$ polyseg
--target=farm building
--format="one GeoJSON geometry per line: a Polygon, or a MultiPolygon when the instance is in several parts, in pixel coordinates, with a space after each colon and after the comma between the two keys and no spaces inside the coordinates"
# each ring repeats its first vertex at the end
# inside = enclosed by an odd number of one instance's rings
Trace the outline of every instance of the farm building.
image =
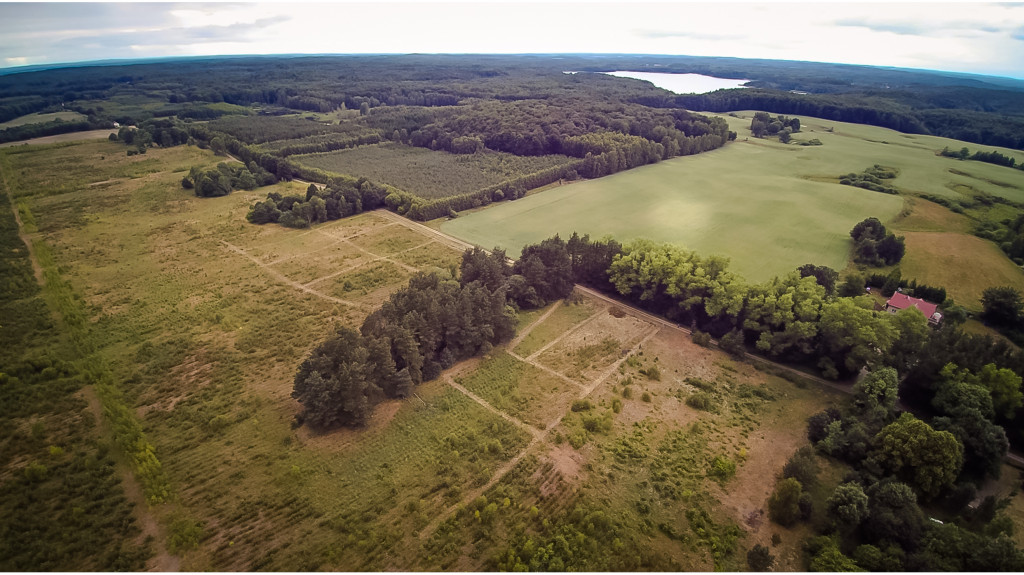
{"type": "Polygon", "coordinates": [[[911,307],[917,308],[928,320],[930,324],[937,325],[942,321],[942,315],[937,310],[937,304],[931,303],[921,299],[911,297],[897,291],[886,303],[885,310],[894,314],[901,310],[911,307]]]}

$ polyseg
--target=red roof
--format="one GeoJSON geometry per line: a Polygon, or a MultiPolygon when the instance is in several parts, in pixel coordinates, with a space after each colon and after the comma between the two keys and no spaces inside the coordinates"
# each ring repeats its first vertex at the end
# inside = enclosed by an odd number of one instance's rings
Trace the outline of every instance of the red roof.
{"type": "Polygon", "coordinates": [[[900,310],[910,307],[916,307],[927,318],[931,318],[936,312],[937,308],[937,304],[927,302],[921,299],[910,297],[904,294],[897,292],[887,301],[887,305],[900,310]]]}

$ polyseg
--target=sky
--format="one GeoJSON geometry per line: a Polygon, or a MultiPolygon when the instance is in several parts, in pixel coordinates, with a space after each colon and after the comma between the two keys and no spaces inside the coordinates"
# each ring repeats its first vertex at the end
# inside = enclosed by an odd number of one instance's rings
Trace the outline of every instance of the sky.
{"type": "Polygon", "coordinates": [[[448,2],[379,0],[374,2],[269,3],[188,2],[180,3],[13,3],[0,1],[0,67],[113,59],[232,54],[358,53],[632,53],[781,59],[904,67],[1024,77],[1024,3],[936,2],[752,2],[490,1],[485,0],[448,2]]]}

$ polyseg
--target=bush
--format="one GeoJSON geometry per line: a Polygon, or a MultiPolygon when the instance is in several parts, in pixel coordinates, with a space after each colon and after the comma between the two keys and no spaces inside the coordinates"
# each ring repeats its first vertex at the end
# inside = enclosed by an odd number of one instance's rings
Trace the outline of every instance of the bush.
{"type": "Polygon", "coordinates": [[[691,338],[692,342],[703,347],[709,347],[711,342],[711,338],[710,334],[698,330],[692,332],[691,338]]]}
{"type": "Polygon", "coordinates": [[[802,486],[798,480],[791,478],[785,478],[777,483],[776,487],[768,501],[769,516],[771,520],[785,527],[789,527],[797,523],[801,517],[801,506],[802,486]]]}
{"type": "Polygon", "coordinates": [[[816,460],[816,456],[812,447],[808,446],[803,446],[792,455],[783,468],[783,478],[793,478],[800,482],[802,486],[812,486],[817,480],[818,468],[816,460]]]}
{"type": "Polygon", "coordinates": [[[747,563],[751,571],[760,572],[769,571],[774,563],[775,557],[771,554],[769,549],[761,544],[758,544],[747,553],[747,563]]]}
{"type": "Polygon", "coordinates": [[[650,393],[646,391],[642,394],[641,399],[642,401],[650,403],[652,401],[652,397],[650,393]]]}
{"type": "Polygon", "coordinates": [[[724,335],[719,341],[719,347],[724,351],[738,357],[743,357],[746,351],[742,331],[735,329],[724,335]]]}
{"type": "Polygon", "coordinates": [[[686,398],[686,404],[695,409],[706,411],[712,411],[714,404],[713,398],[709,393],[701,391],[693,394],[686,398]]]}
{"type": "Polygon", "coordinates": [[[574,400],[571,407],[571,411],[576,412],[587,411],[593,408],[593,404],[589,400],[583,399],[577,399],[579,400],[574,400]]]}

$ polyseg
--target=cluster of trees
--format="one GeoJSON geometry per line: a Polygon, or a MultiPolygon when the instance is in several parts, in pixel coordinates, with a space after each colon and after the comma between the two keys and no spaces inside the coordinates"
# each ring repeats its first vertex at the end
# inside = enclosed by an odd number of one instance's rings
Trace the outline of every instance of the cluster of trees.
{"type": "Polygon", "coordinates": [[[382,306],[367,317],[359,331],[343,327],[316,348],[297,370],[292,394],[304,407],[297,423],[306,423],[317,429],[364,425],[376,402],[384,398],[406,397],[415,385],[438,377],[442,371],[462,359],[489,352],[495,345],[514,336],[517,308],[533,308],[567,296],[573,288],[572,268],[565,242],[556,237],[524,248],[522,257],[511,267],[503,250],[496,249],[490,254],[476,247],[463,253],[459,281],[434,273],[420,273],[411,278],[407,286],[394,292],[382,306]]]}
{"type": "Polygon", "coordinates": [[[1014,167],[1016,163],[1016,158],[1004,155],[996,151],[986,152],[978,151],[971,155],[968,147],[963,147],[958,151],[950,150],[947,146],[940,151],[940,155],[955,158],[961,160],[972,160],[985,162],[1008,167],[1014,167]]]}
{"type": "Polygon", "coordinates": [[[335,220],[386,205],[388,190],[362,178],[355,181],[332,181],[323,190],[310,183],[304,200],[301,196],[283,196],[276,192],[269,193],[267,199],[252,206],[247,216],[248,221],[255,224],[278,223],[289,227],[304,228],[316,223],[335,220]]]}
{"type": "MultiPolygon", "coordinates": [[[[833,407],[808,419],[808,435],[818,452],[847,462],[853,469],[827,499],[822,531],[806,544],[812,570],[839,571],[861,570],[910,571],[974,570],[979,571],[1020,570],[1024,565],[1024,553],[1009,540],[1013,523],[1005,517],[995,518],[996,502],[991,497],[975,511],[967,506],[977,495],[976,483],[986,477],[997,477],[1008,446],[1004,430],[992,422],[994,401],[1020,407],[1020,376],[988,364],[977,375],[948,363],[941,372],[942,380],[931,402],[936,414],[929,423],[898,409],[898,372],[890,367],[876,370],[854,385],[852,402],[841,411],[833,407]],[[941,524],[927,521],[921,506],[922,502],[958,520],[941,524]],[[1015,388],[1009,396],[1001,390],[1015,388]]],[[[800,485],[816,481],[817,470],[811,452],[802,449],[789,461],[768,505],[773,519],[786,526],[810,515],[801,511],[800,485]]]]}
{"type": "Polygon", "coordinates": [[[196,196],[201,197],[215,197],[227,195],[235,189],[253,190],[259,187],[276,183],[276,177],[252,162],[248,165],[220,162],[215,169],[206,170],[196,167],[191,168],[189,174],[182,179],[181,184],[184,189],[194,189],[196,196]]]}
{"type": "MultiPolygon", "coordinates": [[[[147,148],[156,145],[166,148],[194,142],[186,129],[181,126],[180,122],[170,119],[151,119],[141,123],[138,127],[128,126],[121,126],[116,135],[111,134],[110,140],[123,142],[127,146],[134,146],[136,153],[144,153],[147,148]]],[[[128,155],[132,155],[131,150],[128,155]]]]}
{"type": "Polygon", "coordinates": [[[882,181],[893,179],[899,174],[897,168],[886,167],[876,164],[859,174],[851,172],[840,177],[839,183],[843,185],[848,185],[879,192],[891,194],[898,194],[898,189],[892,186],[886,184],[882,181]]]}
{"type": "Polygon", "coordinates": [[[850,233],[855,243],[854,261],[860,263],[872,266],[882,266],[893,265],[899,262],[905,253],[904,238],[887,231],[885,227],[878,219],[871,217],[856,224],[850,233]]]}
{"type": "Polygon", "coordinates": [[[366,318],[359,332],[344,326],[318,346],[300,366],[296,375],[292,396],[302,404],[304,409],[298,421],[320,430],[341,426],[360,426],[365,424],[375,404],[384,398],[407,397],[414,385],[436,378],[443,370],[458,361],[490,350],[492,346],[514,336],[515,314],[507,305],[503,287],[491,292],[482,282],[457,282],[435,274],[416,274],[407,286],[397,291],[376,311],[366,318]]]}
{"type": "Polygon", "coordinates": [[[755,137],[762,138],[766,136],[778,136],[781,143],[789,143],[791,138],[791,134],[800,131],[800,122],[799,118],[789,118],[783,115],[776,117],[772,117],[768,112],[756,112],[751,122],[750,128],[752,133],[755,137]]]}

